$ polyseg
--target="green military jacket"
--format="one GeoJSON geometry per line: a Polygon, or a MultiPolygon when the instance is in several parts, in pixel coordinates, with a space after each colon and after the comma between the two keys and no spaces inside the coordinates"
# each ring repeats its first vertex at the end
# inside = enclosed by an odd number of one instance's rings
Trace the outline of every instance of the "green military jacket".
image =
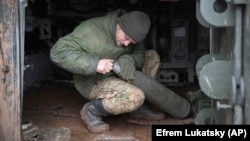
{"type": "Polygon", "coordinates": [[[121,9],[117,10],[112,12],[107,13],[106,15],[94,18],[84,21],[79,25],[69,34],[59,39],[52,48],[50,52],[50,58],[56,65],[73,74],[74,84],[79,93],[83,96],[88,99],[90,91],[96,82],[101,79],[115,74],[112,72],[105,75],[97,73],[96,70],[99,59],[112,59],[116,60],[120,56],[124,54],[130,54],[135,61],[135,65],[137,69],[141,69],[143,65],[144,61],[145,53],[145,48],[142,42],[126,47],[120,47],[116,46],[115,37],[116,18],[125,13],[125,11],[121,9]]]}

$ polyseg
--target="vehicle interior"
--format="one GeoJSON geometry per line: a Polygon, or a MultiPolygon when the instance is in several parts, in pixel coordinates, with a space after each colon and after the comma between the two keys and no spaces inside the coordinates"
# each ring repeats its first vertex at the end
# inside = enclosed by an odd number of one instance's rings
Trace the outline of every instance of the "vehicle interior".
{"type": "MultiPolygon", "coordinates": [[[[198,58],[205,54],[209,53],[209,28],[204,27],[199,23],[195,17],[195,9],[196,5],[194,0],[182,1],[157,1],[153,0],[145,1],[133,1],[121,0],[117,1],[81,0],[36,0],[32,1],[28,1],[25,18],[25,51],[23,109],[24,113],[23,117],[30,121],[41,130],[49,128],[54,129],[65,127],[71,132],[71,139],[76,140],[93,140],[102,136],[89,133],[79,116],[79,111],[87,100],[81,97],[74,87],[72,79],[72,74],[55,66],[50,60],[49,52],[54,43],[61,37],[71,32],[81,22],[93,17],[101,16],[110,11],[122,8],[128,11],[137,10],[143,11],[150,16],[152,23],[150,31],[144,42],[146,48],[155,50],[160,54],[161,66],[156,80],[160,82],[185,97],[188,91],[199,90],[194,67],[198,58]]],[[[111,126],[111,133],[106,133],[107,138],[128,138],[146,141],[151,139],[150,126],[151,123],[138,123],[142,125],[127,123],[123,116],[106,117],[105,119],[111,126]]],[[[170,117],[170,119],[161,122],[167,124],[194,124],[194,119],[189,119],[181,120],[170,117]]]]}
{"type": "Polygon", "coordinates": [[[107,141],[111,140],[132,141],[151,141],[151,125],[203,125],[226,124],[249,124],[250,120],[246,117],[249,113],[249,107],[247,103],[249,99],[248,79],[250,75],[248,70],[249,66],[247,52],[250,46],[248,41],[249,33],[249,9],[250,5],[248,0],[233,1],[227,0],[133,0],[28,0],[20,2],[24,7],[24,14],[19,15],[23,21],[23,36],[19,36],[23,43],[23,51],[20,55],[21,70],[23,70],[20,85],[21,112],[20,123],[21,136],[24,141],[37,141],[41,140],[52,141],[107,141]],[[130,121],[123,115],[104,117],[104,121],[111,125],[111,130],[101,134],[90,133],[80,118],[79,111],[88,100],[84,99],[75,88],[71,73],[64,70],[55,65],[50,59],[50,50],[59,38],[71,33],[77,25],[84,21],[94,17],[102,16],[109,12],[120,8],[128,11],[139,10],[148,14],[152,23],[149,33],[143,42],[146,48],[156,50],[160,57],[160,66],[156,80],[178,95],[191,101],[195,109],[195,115],[185,119],[177,119],[167,114],[167,118],[162,121],[130,121]]]}

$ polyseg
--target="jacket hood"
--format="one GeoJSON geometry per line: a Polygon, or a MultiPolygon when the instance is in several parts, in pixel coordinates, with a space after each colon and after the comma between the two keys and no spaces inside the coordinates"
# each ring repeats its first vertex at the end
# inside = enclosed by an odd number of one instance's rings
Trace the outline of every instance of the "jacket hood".
{"type": "Polygon", "coordinates": [[[108,17],[107,20],[108,18],[107,24],[110,26],[108,26],[110,33],[112,36],[115,42],[115,32],[116,28],[117,18],[126,13],[128,13],[123,9],[118,9],[114,11],[112,11],[107,13],[106,16],[108,17]]]}

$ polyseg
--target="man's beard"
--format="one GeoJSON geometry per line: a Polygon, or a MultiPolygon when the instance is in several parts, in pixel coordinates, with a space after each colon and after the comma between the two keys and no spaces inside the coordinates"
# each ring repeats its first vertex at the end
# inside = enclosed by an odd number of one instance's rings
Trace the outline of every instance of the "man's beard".
{"type": "Polygon", "coordinates": [[[116,40],[116,44],[118,47],[122,47],[123,46],[120,41],[121,40],[116,40]]]}

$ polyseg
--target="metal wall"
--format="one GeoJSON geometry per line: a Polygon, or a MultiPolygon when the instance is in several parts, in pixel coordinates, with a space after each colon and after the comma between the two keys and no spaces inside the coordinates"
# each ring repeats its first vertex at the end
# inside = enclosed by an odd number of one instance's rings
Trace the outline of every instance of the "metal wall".
{"type": "Polygon", "coordinates": [[[244,36],[243,44],[244,48],[243,49],[243,64],[244,66],[243,71],[245,86],[245,95],[246,93],[245,100],[245,105],[244,114],[245,122],[246,124],[250,124],[250,116],[249,118],[250,112],[250,78],[250,61],[249,63],[250,57],[250,1],[248,0],[248,1],[245,12],[244,19],[245,19],[244,24],[244,29],[245,29],[243,34],[244,36]]]}
{"type": "Polygon", "coordinates": [[[22,74],[20,70],[21,66],[20,49],[21,49],[20,42],[19,30],[20,30],[18,10],[18,1],[14,0],[0,0],[0,79],[0,122],[0,141],[20,141],[21,137],[20,132],[21,114],[21,78],[22,74]]]}
{"type": "MultiPolygon", "coordinates": [[[[246,5],[244,6],[243,11],[242,30],[242,49],[241,47],[242,55],[241,57],[242,61],[242,72],[243,80],[242,84],[244,88],[242,92],[244,100],[243,110],[243,115],[238,115],[243,117],[243,124],[250,124],[250,116],[249,118],[250,112],[250,70],[250,61],[249,63],[250,57],[250,1],[248,0],[246,5]]],[[[233,28],[227,27],[229,28],[221,29],[217,29],[220,31],[219,33],[221,36],[219,44],[219,53],[222,54],[226,55],[228,59],[233,59],[235,54],[234,50],[235,40],[235,29],[233,28]]],[[[238,117],[233,117],[236,118],[238,117]]]]}
{"type": "MultiPolygon", "coordinates": [[[[234,92],[233,89],[234,84],[230,90],[233,94],[232,98],[230,98],[231,103],[230,101],[226,104],[231,104],[229,109],[228,107],[227,110],[232,112],[232,114],[228,112],[224,114],[220,114],[220,117],[227,117],[219,119],[221,124],[231,117],[233,118],[233,120],[229,122],[226,123],[229,124],[250,124],[250,103],[249,105],[250,99],[250,70],[249,72],[250,66],[250,53],[249,55],[250,49],[250,0],[246,0],[247,3],[242,6],[243,7],[242,18],[242,31],[236,30],[235,26],[221,27],[219,27],[213,28],[213,36],[214,41],[212,50],[213,50],[212,54],[213,53],[224,55],[225,55],[227,60],[231,60],[234,64],[234,66],[239,64],[242,66],[234,68],[233,73],[234,71],[237,72],[241,72],[242,76],[241,81],[239,87],[241,87],[240,92],[241,93],[237,93],[238,91],[234,92]],[[238,100],[234,99],[235,94],[240,94],[243,100],[243,105],[241,106],[243,111],[237,114],[238,111],[234,108],[238,100]],[[242,46],[238,45],[237,47],[236,42],[236,38],[237,34],[242,37],[239,39],[242,40],[242,46]],[[240,62],[236,62],[238,61],[234,58],[237,58],[237,52],[241,52],[240,58],[240,62]],[[238,122],[237,120],[242,118],[243,122],[238,122]],[[239,47],[238,50],[234,48],[239,47]]],[[[231,18],[236,21],[237,16],[235,16],[231,18]]],[[[239,2],[241,1],[235,1],[235,3],[239,2]]],[[[226,74],[226,72],[228,70],[224,70],[226,74]]],[[[238,6],[236,5],[238,4],[234,5],[232,6],[238,6]]],[[[234,73],[234,77],[235,77],[235,73],[234,73]]],[[[218,108],[218,106],[214,107],[218,108]]]]}
{"type": "MultiPolygon", "coordinates": [[[[21,7],[22,7],[22,0],[0,0],[0,82],[0,141],[21,141],[21,123],[22,103],[23,81],[23,70],[22,70],[24,62],[23,55],[23,37],[24,39],[23,30],[22,19],[24,19],[21,7]]],[[[243,114],[244,120],[244,124],[250,124],[250,104],[249,106],[250,100],[250,62],[249,64],[250,56],[250,27],[250,0],[247,0],[247,3],[244,9],[243,16],[243,32],[242,37],[243,41],[242,56],[242,61],[243,67],[242,72],[244,79],[243,79],[245,87],[244,91],[245,97],[244,95],[245,104],[243,108],[244,110],[243,114]]],[[[222,28],[217,30],[217,33],[222,36],[215,35],[221,38],[220,39],[217,45],[219,53],[224,54],[228,57],[232,59],[233,55],[234,37],[234,29],[230,28],[222,28]]]]}

